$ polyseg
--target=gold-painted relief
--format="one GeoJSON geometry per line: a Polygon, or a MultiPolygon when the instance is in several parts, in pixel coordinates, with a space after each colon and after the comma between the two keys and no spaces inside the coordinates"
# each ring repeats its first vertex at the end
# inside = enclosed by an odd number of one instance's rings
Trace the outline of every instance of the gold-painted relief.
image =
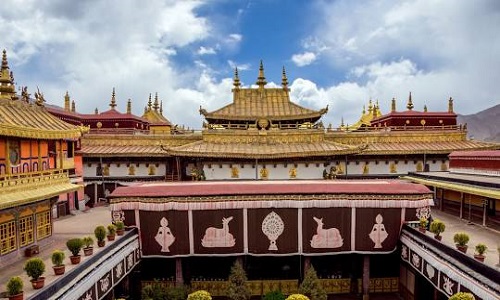
{"type": "Polygon", "coordinates": [[[393,162],[391,162],[390,165],[389,170],[390,168],[390,173],[397,173],[397,165],[393,162]]]}
{"type": "Polygon", "coordinates": [[[234,166],[231,169],[231,178],[239,178],[239,171],[238,167],[234,166]]]}
{"type": "Polygon", "coordinates": [[[156,171],[156,167],[152,164],[149,166],[149,170],[148,175],[155,175],[156,171]]]}
{"type": "Polygon", "coordinates": [[[289,177],[292,179],[296,178],[297,174],[297,169],[295,167],[291,167],[293,168],[289,169],[289,177]]]}
{"type": "Polygon", "coordinates": [[[128,175],[135,175],[135,166],[132,164],[131,164],[128,169],[128,175]]]}
{"type": "Polygon", "coordinates": [[[418,172],[422,172],[423,170],[423,166],[422,162],[418,162],[416,166],[416,171],[418,172]]]}
{"type": "Polygon", "coordinates": [[[260,175],[261,179],[268,179],[269,175],[269,170],[265,167],[263,167],[260,171],[260,175]]]}
{"type": "Polygon", "coordinates": [[[365,175],[369,174],[369,164],[367,163],[365,163],[363,167],[363,175],[365,175]]]}

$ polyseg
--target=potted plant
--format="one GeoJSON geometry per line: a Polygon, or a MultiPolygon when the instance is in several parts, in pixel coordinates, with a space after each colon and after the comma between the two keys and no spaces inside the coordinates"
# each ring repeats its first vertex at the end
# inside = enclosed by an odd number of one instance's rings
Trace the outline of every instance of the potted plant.
{"type": "Polygon", "coordinates": [[[70,258],[72,264],[76,264],[80,263],[81,259],[81,257],[79,254],[83,246],[83,242],[81,238],[72,238],[67,241],[66,244],[72,255],[70,258]]]}
{"type": "Polygon", "coordinates": [[[10,300],[23,300],[24,297],[23,292],[23,283],[22,279],[18,276],[15,276],[10,278],[7,284],[7,292],[9,299],[10,300]]]}
{"type": "Polygon", "coordinates": [[[85,256],[89,256],[93,254],[93,247],[94,241],[91,236],[87,236],[83,238],[82,239],[84,247],[83,248],[84,254],[85,256]]]}
{"type": "Polygon", "coordinates": [[[65,266],[63,262],[65,257],[65,253],[63,251],[59,250],[54,250],[51,256],[51,258],[53,265],[54,274],[57,275],[61,275],[65,273],[65,266]]]}
{"type": "Polygon", "coordinates": [[[104,247],[105,243],[106,233],[106,229],[104,226],[100,225],[95,228],[94,233],[97,240],[97,243],[99,247],[104,247]]]}
{"type": "Polygon", "coordinates": [[[420,222],[419,231],[423,233],[427,232],[426,231],[426,227],[427,229],[428,222],[427,218],[423,217],[421,219],[420,217],[419,224],[420,222]]]}
{"type": "Polygon", "coordinates": [[[42,259],[38,258],[32,258],[28,260],[27,260],[25,264],[24,269],[29,277],[33,278],[30,280],[34,289],[39,289],[43,287],[45,281],[45,277],[41,277],[45,271],[45,265],[42,259]]]}
{"type": "Polygon", "coordinates": [[[108,241],[113,241],[115,238],[116,233],[116,229],[115,225],[111,224],[110,223],[107,227],[108,233],[107,237],[108,241]]]}
{"type": "Polygon", "coordinates": [[[446,226],[445,225],[442,221],[438,219],[435,219],[431,222],[430,227],[430,231],[435,234],[434,236],[437,240],[441,241],[442,237],[440,234],[445,231],[446,226]]]}
{"type": "Polygon", "coordinates": [[[473,294],[464,292],[458,292],[450,297],[449,300],[475,300],[475,296],[474,298],[473,294]]]}
{"type": "Polygon", "coordinates": [[[116,233],[119,237],[120,236],[124,235],[125,229],[125,225],[123,221],[116,221],[114,224],[114,225],[116,228],[116,233]]]}
{"type": "Polygon", "coordinates": [[[466,253],[468,248],[467,244],[469,241],[469,236],[465,233],[461,232],[454,234],[454,241],[458,250],[464,253],[466,253]]]}
{"type": "Polygon", "coordinates": [[[474,257],[474,258],[482,262],[484,262],[485,257],[484,254],[487,249],[487,247],[486,245],[482,243],[478,243],[475,247],[476,254],[475,252],[474,257]]]}

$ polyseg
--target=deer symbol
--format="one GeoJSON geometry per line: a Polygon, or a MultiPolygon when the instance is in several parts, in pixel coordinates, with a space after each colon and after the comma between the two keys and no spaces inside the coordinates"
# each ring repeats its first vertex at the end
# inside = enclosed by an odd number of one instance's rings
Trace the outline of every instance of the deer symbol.
{"type": "Polygon", "coordinates": [[[202,247],[233,247],[235,244],[235,240],[233,236],[229,231],[229,222],[234,218],[231,216],[227,218],[222,218],[222,228],[210,227],[206,229],[205,234],[202,240],[202,247]]]}
{"type": "Polygon", "coordinates": [[[343,240],[338,229],[334,228],[324,229],[323,226],[324,226],[323,219],[313,217],[317,224],[317,233],[312,238],[310,243],[312,248],[337,248],[343,246],[343,240]]]}

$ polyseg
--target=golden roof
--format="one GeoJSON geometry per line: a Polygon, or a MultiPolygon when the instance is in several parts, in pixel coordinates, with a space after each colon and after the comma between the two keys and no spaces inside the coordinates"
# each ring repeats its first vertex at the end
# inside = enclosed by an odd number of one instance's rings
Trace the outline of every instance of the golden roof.
{"type": "Polygon", "coordinates": [[[383,115],[382,114],[380,110],[378,102],[374,105],[372,104],[372,100],[369,100],[368,108],[367,112],[364,106],[363,109],[362,114],[359,120],[355,123],[351,125],[347,125],[341,124],[341,129],[351,131],[356,130],[362,127],[370,127],[371,125],[371,121],[376,118],[377,118],[383,115]]]}
{"type": "Polygon", "coordinates": [[[266,143],[262,144],[256,143],[219,143],[203,141],[199,141],[185,145],[167,149],[167,153],[171,155],[190,157],[237,158],[266,159],[287,158],[310,157],[317,156],[334,155],[351,154],[357,152],[357,148],[346,145],[324,141],[312,142],[280,143],[272,144],[266,143]]]}
{"type": "Polygon", "coordinates": [[[288,83],[285,72],[283,69],[282,84],[282,88],[265,88],[266,82],[264,75],[263,67],[261,62],[257,84],[258,88],[240,88],[240,84],[236,69],[235,73],[233,95],[233,103],[232,103],[212,112],[208,112],[204,109],[200,107],[200,113],[208,120],[233,120],[244,121],[261,119],[261,118],[279,121],[291,120],[318,119],[329,110],[327,107],[318,111],[305,108],[291,102],[289,95],[288,83]]]}
{"type": "Polygon", "coordinates": [[[143,118],[149,121],[151,125],[155,126],[162,125],[171,125],[171,122],[166,118],[163,115],[162,103],[159,103],[158,95],[156,92],[154,104],[152,104],[151,98],[151,94],[149,97],[148,105],[145,109],[144,113],[142,117],[143,118]]]}
{"type": "Polygon", "coordinates": [[[470,141],[465,140],[461,141],[437,141],[421,142],[417,141],[411,142],[378,143],[366,144],[361,154],[373,155],[388,154],[388,155],[409,154],[445,154],[460,150],[476,150],[499,149],[500,145],[498,144],[476,141],[470,141]]]}
{"type": "Polygon", "coordinates": [[[82,145],[80,152],[86,157],[94,157],[107,156],[114,157],[118,156],[131,157],[158,156],[165,156],[166,152],[158,145],[147,145],[125,146],[114,145],[104,146],[82,145]]]}

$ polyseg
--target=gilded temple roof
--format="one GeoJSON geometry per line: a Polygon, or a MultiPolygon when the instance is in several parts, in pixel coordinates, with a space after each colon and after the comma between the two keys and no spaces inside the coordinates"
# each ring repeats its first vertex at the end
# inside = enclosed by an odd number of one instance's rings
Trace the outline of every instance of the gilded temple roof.
{"type": "Polygon", "coordinates": [[[152,103],[151,97],[151,93],[149,97],[148,105],[145,109],[142,118],[147,120],[149,121],[151,125],[163,125],[168,126],[173,124],[168,120],[168,119],[163,116],[163,113],[162,102],[159,102],[158,95],[156,92],[154,103],[152,103]]]}
{"type": "Polygon", "coordinates": [[[470,141],[464,140],[460,141],[438,141],[420,142],[416,141],[412,142],[390,143],[377,143],[367,144],[361,154],[376,155],[384,154],[388,155],[409,154],[445,154],[459,150],[479,150],[498,149],[500,144],[469,140],[470,141]]]}
{"type": "Polygon", "coordinates": [[[85,157],[99,157],[103,156],[108,157],[133,157],[156,156],[165,156],[166,152],[158,145],[133,145],[129,146],[117,145],[84,145],[80,151],[85,157]]]}
{"type": "Polygon", "coordinates": [[[265,88],[266,83],[264,75],[263,67],[261,62],[260,70],[256,88],[241,88],[239,81],[237,70],[235,72],[233,95],[233,103],[232,103],[212,112],[208,112],[204,109],[200,107],[200,113],[210,122],[216,120],[253,121],[260,119],[268,119],[272,121],[301,120],[308,119],[315,121],[328,111],[327,107],[323,109],[317,110],[305,108],[290,101],[288,83],[285,72],[283,69],[282,84],[282,88],[265,88]]]}

